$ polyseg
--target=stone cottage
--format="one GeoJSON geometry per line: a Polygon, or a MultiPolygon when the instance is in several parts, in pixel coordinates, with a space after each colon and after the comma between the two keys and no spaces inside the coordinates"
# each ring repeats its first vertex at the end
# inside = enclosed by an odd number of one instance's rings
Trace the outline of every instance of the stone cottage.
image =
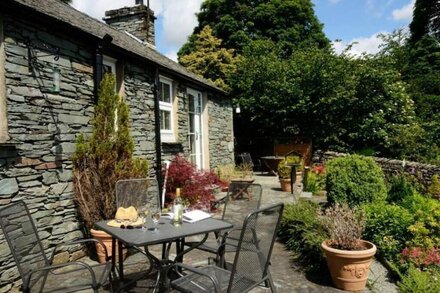
{"type": "MultiPolygon", "coordinates": [[[[39,229],[42,241],[48,246],[82,236],[73,200],[71,156],[75,148],[75,139],[79,133],[89,133],[91,129],[90,123],[97,98],[97,88],[104,72],[113,72],[117,79],[116,91],[125,98],[130,107],[132,134],[136,145],[135,155],[148,158],[154,177],[161,162],[180,152],[200,168],[207,169],[233,162],[233,140],[231,100],[224,92],[204,79],[189,72],[181,66],[154,50],[154,13],[143,4],[106,12],[105,23],[94,19],[57,0],[1,0],[0,5],[0,207],[16,200],[24,199],[28,205],[39,229]]],[[[6,292],[17,286],[18,272],[11,258],[3,236],[0,231],[0,292],[6,292]]]]}

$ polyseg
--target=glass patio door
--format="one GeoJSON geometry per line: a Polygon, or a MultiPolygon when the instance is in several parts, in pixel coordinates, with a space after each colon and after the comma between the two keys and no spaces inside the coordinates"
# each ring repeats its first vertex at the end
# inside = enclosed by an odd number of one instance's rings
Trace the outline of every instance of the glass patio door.
{"type": "Polygon", "coordinates": [[[197,166],[198,169],[202,169],[203,165],[203,147],[202,124],[202,96],[201,92],[192,89],[188,89],[189,115],[189,131],[188,135],[190,151],[190,161],[197,166]]]}

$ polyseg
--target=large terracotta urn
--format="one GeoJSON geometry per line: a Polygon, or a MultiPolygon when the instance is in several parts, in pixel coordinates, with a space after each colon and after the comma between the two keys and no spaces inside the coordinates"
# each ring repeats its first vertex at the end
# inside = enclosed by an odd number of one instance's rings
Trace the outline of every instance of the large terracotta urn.
{"type": "MultiPolygon", "coordinates": [[[[112,255],[112,236],[105,232],[100,230],[91,229],[90,231],[93,238],[102,241],[106,248],[108,256],[111,257],[112,255]]],[[[98,262],[102,263],[106,262],[104,248],[99,243],[95,243],[95,245],[98,257],[98,262]]],[[[123,250],[123,259],[125,260],[127,254],[127,250],[125,247],[123,250]]],[[[118,250],[116,246],[116,262],[118,262],[119,258],[118,257],[118,250]]],[[[118,241],[116,241],[116,245],[118,244],[118,241]]]]}
{"type": "Polygon", "coordinates": [[[327,265],[329,269],[333,283],[337,288],[349,291],[359,291],[364,289],[366,285],[369,271],[372,261],[372,259],[376,252],[376,246],[371,242],[360,240],[362,246],[366,249],[353,251],[336,249],[327,245],[325,240],[321,245],[326,257],[327,265]]]}

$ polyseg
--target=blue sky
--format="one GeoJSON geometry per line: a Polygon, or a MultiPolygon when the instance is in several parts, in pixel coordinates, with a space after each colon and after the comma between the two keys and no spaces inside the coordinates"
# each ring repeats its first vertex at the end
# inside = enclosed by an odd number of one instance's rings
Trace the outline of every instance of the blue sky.
{"type": "MultiPolygon", "coordinates": [[[[376,35],[380,33],[388,33],[400,27],[407,27],[412,17],[412,8],[415,0],[311,0],[315,5],[315,12],[318,18],[324,25],[324,31],[329,39],[333,41],[338,39],[342,41],[334,44],[338,53],[349,44],[353,42],[358,42],[352,49],[352,54],[358,54],[362,52],[375,53],[380,42],[376,35]]],[[[176,53],[192,31],[197,22],[195,15],[198,11],[203,0],[150,0],[150,5],[155,12],[157,18],[156,27],[156,42],[158,51],[172,59],[176,60],[176,53]]],[[[86,13],[98,19],[102,19],[106,10],[135,5],[135,0],[73,0],[73,6],[77,9],[86,13]]]]}

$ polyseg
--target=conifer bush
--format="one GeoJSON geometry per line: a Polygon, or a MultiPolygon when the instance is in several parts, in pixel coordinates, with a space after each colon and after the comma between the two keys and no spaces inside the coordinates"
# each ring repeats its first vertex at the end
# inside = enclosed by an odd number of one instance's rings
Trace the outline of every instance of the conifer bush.
{"type": "Polygon", "coordinates": [[[115,199],[115,185],[118,180],[132,178],[140,178],[148,176],[148,161],[140,158],[133,158],[134,143],[130,134],[129,115],[129,107],[122,98],[115,93],[115,76],[106,73],[100,85],[99,99],[95,109],[95,115],[92,121],[92,135],[87,139],[82,133],[77,137],[76,150],[72,158],[73,166],[75,198],[79,213],[83,220],[86,228],[91,229],[96,221],[113,218],[116,212],[115,199]]]}

